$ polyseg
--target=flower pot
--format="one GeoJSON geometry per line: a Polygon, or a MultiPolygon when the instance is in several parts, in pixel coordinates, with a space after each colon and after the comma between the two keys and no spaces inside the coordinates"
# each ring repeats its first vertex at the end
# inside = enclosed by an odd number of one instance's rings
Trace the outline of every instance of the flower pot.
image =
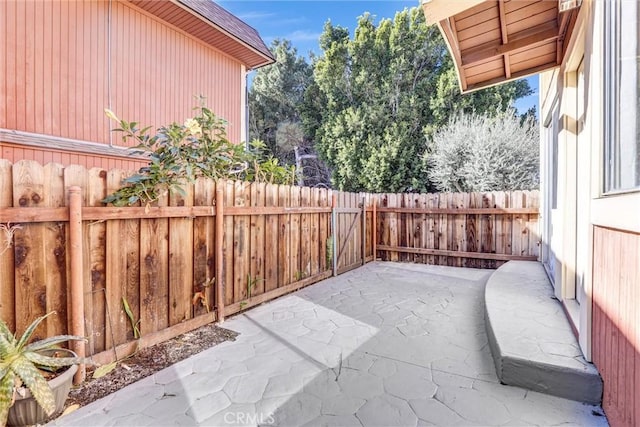
{"type": "MultiPolygon", "coordinates": [[[[24,396],[20,393],[16,393],[15,404],[9,409],[8,420],[8,426],[22,426],[33,425],[42,423],[49,418],[49,417],[32,396],[29,390],[23,386],[24,396]]],[[[72,365],[48,382],[54,394],[56,406],[55,414],[60,412],[63,408],[71,388],[73,377],[79,367],[72,365]]],[[[66,357],[76,357],[75,353],[70,350],[62,349],[57,349],[50,352],[64,352],[66,357]]]]}

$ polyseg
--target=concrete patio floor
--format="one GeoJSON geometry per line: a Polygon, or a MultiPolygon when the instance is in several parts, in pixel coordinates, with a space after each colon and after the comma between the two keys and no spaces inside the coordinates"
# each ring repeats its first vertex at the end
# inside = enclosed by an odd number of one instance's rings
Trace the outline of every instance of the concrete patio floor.
{"type": "Polygon", "coordinates": [[[213,426],[268,425],[292,426],[303,425],[379,426],[452,425],[608,425],[599,407],[499,384],[488,345],[483,316],[483,291],[485,282],[493,271],[383,262],[375,262],[255,308],[226,321],[222,326],[241,333],[235,342],[225,342],[140,381],[55,421],[55,425],[209,425],[213,426]]]}

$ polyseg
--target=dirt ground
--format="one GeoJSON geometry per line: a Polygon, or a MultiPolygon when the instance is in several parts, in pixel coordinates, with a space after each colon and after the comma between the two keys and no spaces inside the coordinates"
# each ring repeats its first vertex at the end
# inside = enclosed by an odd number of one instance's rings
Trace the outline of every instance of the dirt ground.
{"type": "Polygon", "coordinates": [[[117,365],[115,369],[103,377],[92,379],[93,369],[87,368],[87,381],[81,385],[72,389],[66,403],[65,407],[76,405],[83,406],[110,394],[128,385],[146,377],[173,364],[225,341],[234,341],[237,333],[210,324],[176,337],[172,339],[141,350],[117,365]]]}

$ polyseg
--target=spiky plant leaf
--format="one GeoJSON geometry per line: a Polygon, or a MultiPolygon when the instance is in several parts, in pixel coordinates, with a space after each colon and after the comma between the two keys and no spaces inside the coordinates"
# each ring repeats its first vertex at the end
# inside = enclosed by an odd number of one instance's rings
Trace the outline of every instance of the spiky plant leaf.
{"type": "Polygon", "coordinates": [[[5,363],[0,363],[0,379],[4,378],[5,375],[9,370],[10,365],[5,363]]]}
{"type": "Polygon", "coordinates": [[[43,316],[40,317],[30,324],[21,337],[16,347],[21,350],[27,343],[30,339],[33,334],[42,321],[46,319],[49,315],[55,314],[55,311],[52,311],[43,316]]]}
{"type": "Polygon", "coordinates": [[[27,359],[37,365],[48,367],[60,367],[69,366],[77,364],[85,364],[92,362],[84,358],[78,357],[56,357],[48,356],[35,352],[25,352],[24,355],[27,359]]]}
{"type": "Polygon", "coordinates": [[[32,362],[24,358],[19,358],[14,361],[11,366],[11,370],[23,381],[24,385],[28,388],[35,399],[43,409],[48,416],[52,415],[55,410],[55,401],[53,393],[47,382],[32,362]]]}
{"type": "Polygon", "coordinates": [[[51,348],[56,345],[68,341],[87,341],[84,337],[73,335],[59,335],[57,336],[51,337],[41,340],[32,343],[25,347],[25,351],[32,352],[51,348]]]}
{"type": "Polygon", "coordinates": [[[7,421],[8,413],[10,408],[13,404],[13,399],[15,379],[15,375],[12,371],[8,370],[4,375],[0,376],[0,425],[6,425],[7,421]]]}
{"type": "Polygon", "coordinates": [[[14,345],[16,344],[16,339],[12,332],[10,331],[8,327],[4,321],[0,320],[0,336],[4,337],[5,339],[14,345]]]}
{"type": "Polygon", "coordinates": [[[4,334],[0,333],[0,360],[6,360],[10,355],[15,353],[16,351],[15,343],[11,340],[7,338],[4,334]]]}

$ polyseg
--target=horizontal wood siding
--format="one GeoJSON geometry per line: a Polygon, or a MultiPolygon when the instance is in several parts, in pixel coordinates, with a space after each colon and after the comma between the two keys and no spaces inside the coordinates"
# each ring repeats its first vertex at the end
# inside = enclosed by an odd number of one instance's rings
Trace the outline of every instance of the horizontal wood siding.
{"type": "Polygon", "coordinates": [[[593,328],[592,337],[593,359],[604,381],[603,406],[611,426],[636,426],[640,424],[640,268],[640,235],[601,227],[594,227],[593,276],[593,328]]]}
{"type": "MultiPolygon", "coordinates": [[[[195,38],[126,2],[113,1],[111,11],[111,25],[109,29],[109,1],[32,0],[0,2],[0,47],[3,53],[0,65],[0,122],[0,128],[4,128],[94,142],[109,143],[111,128],[116,127],[104,116],[104,108],[109,107],[121,118],[155,127],[175,121],[180,122],[193,115],[192,109],[197,103],[193,96],[204,95],[208,107],[228,122],[228,134],[231,141],[239,142],[241,135],[242,68],[239,62],[195,38]]],[[[36,158],[29,153],[11,149],[6,154],[13,161],[36,158]]],[[[112,143],[122,145],[121,139],[115,133],[112,143]]],[[[110,168],[109,163],[101,160],[99,167],[110,168]]]]}
{"type": "Polygon", "coordinates": [[[0,142],[0,157],[14,163],[20,160],[33,160],[41,164],[52,163],[58,163],[64,165],[80,165],[87,168],[99,167],[107,169],[112,169],[116,168],[131,171],[135,171],[148,163],[132,159],[130,160],[124,157],[111,157],[77,152],[58,150],[53,150],[45,148],[40,149],[30,146],[22,146],[15,144],[0,142]]]}

